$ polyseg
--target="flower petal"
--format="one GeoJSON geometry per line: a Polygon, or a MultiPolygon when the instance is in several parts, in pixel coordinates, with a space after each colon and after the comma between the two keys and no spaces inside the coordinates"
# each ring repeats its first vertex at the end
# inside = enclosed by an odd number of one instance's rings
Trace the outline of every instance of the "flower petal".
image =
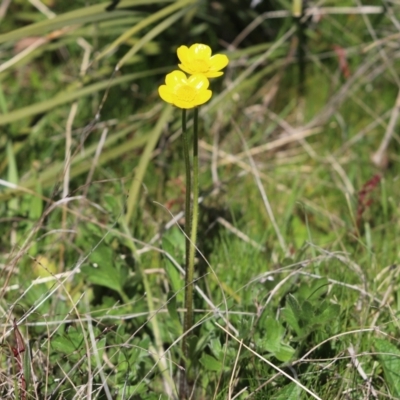
{"type": "Polygon", "coordinates": [[[212,52],[210,47],[206,45],[202,44],[193,44],[190,48],[189,50],[192,56],[198,59],[208,59],[212,56],[211,55],[212,52]]]}
{"type": "Polygon", "coordinates": [[[182,99],[176,98],[174,102],[174,105],[182,109],[190,109],[195,107],[195,104],[192,102],[188,102],[180,100],[182,99]]]}
{"type": "Polygon", "coordinates": [[[228,57],[225,55],[219,54],[215,54],[217,55],[212,56],[209,61],[210,65],[210,69],[214,71],[218,71],[224,68],[228,65],[229,61],[228,57]]]}
{"type": "Polygon", "coordinates": [[[193,74],[193,71],[188,64],[178,64],[179,68],[180,68],[185,72],[189,74],[193,74]]]}
{"type": "Polygon", "coordinates": [[[174,102],[174,97],[171,92],[169,88],[165,85],[161,85],[158,89],[159,94],[162,100],[166,101],[165,102],[173,104],[174,102]]]}
{"type": "Polygon", "coordinates": [[[181,63],[183,63],[183,64],[188,62],[189,54],[189,49],[187,46],[181,45],[177,50],[177,55],[181,63]]]}
{"type": "Polygon", "coordinates": [[[190,76],[188,80],[188,84],[194,88],[198,91],[202,91],[206,90],[209,86],[209,82],[205,75],[203,74],[197,74],[190,76]]]}
{"type": "Polygon", "coordinates": [[[208,78],[213,78],[218,77],[223,75],[223,72],[211,71],[208,72],[203,75],[206,76],[208,78]]]}
{"type": "Polygon", "coordinates": [[[187,84],[187,78],[185,74],[181,71],[177,70],[175,70],[170,73],[166,75],[166,77],[165,81],[167,86],[174,86],[183,84],[187,84]]]}
{"type": "Polygon", "coordinates": [[[212,91],[210,90],[206,90],[201,92],[196,96],[195,102],[194,102],[196,106],[199,105],[206,103],[211,97],[212,95],[212,91]]]}

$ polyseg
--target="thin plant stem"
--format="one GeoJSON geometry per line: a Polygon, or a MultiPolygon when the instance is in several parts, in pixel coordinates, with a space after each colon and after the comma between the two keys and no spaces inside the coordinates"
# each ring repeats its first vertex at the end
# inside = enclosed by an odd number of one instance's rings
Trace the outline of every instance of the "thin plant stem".
{"type": "MultiPolygon", "coordinates": [[[[183,149],[185,165],[186,190],[185,197],[185,223],[184,227],[185,237],[185,307],[188,307],[188,289],[189,285],[188,276],[190,239],[191,225],[191,166],[190,159],[189,140],[186,122],[186,110],[182,108],[182,129],[183,149]]],[[[180,384],[179,391],[180,399],[185,399],[187,391],[187,381],[185,367],[188,356],[187,338],[185,334],[182,339],[182,353],[183,357],[180,363],[183,368],[180,378],[180,384]]],[[[186,332],[188,322],[186,313],[184,319],[184,332],[186,332]]]]}
{"type": "MultiPolygon", "coordinates": [[[[194,108],[193,139],[193,165],[191,170],[189,152],[189,142],[186,127],[185,110],[183,110],[182,124],[182,128],[184,140],[184,146],[186,173],[186,193],[185,216],[186,252],[185,302],[186,313],[184,319],[184,336],[182,340],[182,352],[186,362],[189,358],[187,340],[188,332],[193,328],[193,286],[196,242],[198,218],[198,206],[199,188],[198,177],[199,173],[198,160],[198,108],[194,108]],[[190,207],[191,201],[191,192],[193,192],[192,207],[190,207]],[[191,172],[193,172],[193,183],[191,180],[191,172]]],[[[187,399],[187,371],[181,374],[180,391],[180,399],[187,399]]]]}
{"type": "Polygon", "coordinates": [[[302,1],[294,1],[293,6],[294,11],[296,7],[296,15],[294,16],[294,20],[297,27],[298,46],[298,89],[299,97],[303,98],[305,94],[305,82],[306,68],[305,51],[305,47],[307,42],[306,29],[307,25],[307,21],[303,17],[303,13],[304,13],[302,1]]]}
{"type": "MultiPolygon", "coordinates": [[[[189,251],[190,243],[191,221],[191,170],[189,148],[189,139],[187,131],[186,122],[186,110],[182,108],[182,129],[183,147],[185,166],[186,184],[185,203],[185,225],[184,229],[185,235],[185,267],[186,273],[189,263],[189,251]]],[[[187,272],[186,274],[186,286],[187,284],[187,272]]]]}
{"type": "Polygon", "coordinates": [[[192,188],[193,196],[191,228],[190,240],[189,261],[187,275],[186,279],[187,283],[186,289],[187,293],[187,302],[186,306],[187,310],[187,322],[185,328],[186,333],[193,327],[193,290],[194,268],[197,236],[198,214],[199,204],[198,206],[199,190],[199,185],[198,178],[199,174],[198,151],[198,108],[194,108],[193,125],[193,181],[192,188]]]}

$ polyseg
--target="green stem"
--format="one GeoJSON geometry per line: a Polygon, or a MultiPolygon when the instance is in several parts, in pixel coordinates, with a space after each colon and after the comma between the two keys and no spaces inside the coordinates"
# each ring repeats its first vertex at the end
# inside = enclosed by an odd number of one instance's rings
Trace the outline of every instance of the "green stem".
{"type": "Polygon", "coordinates": [[[184,229],[185,235],[185,267],[186,277],[185,286],[187,286],[187,271],[189,263],[190,234],[191,230],[191,172],[189,143],[189,139],[187,131],[186,122],[186,110],[182,108],[182,129],[183,147],[185,166],[186,183],[185,204],[185,225],[184,229]]]}
{"type": "MultiPolygon", "coordinates": [[[[191,180],[191,171],[189,149],[189,141],[186,129],[186,113],[184,109],[182,112],[182,125],[186,178],[185,227],[186,242],[185,277],[185,303],[186,313],[184,319],[184,335],[182,341],[182,351],[184,359],[182,365],[186,369],[186,361],[189,360],[189,349],[187,344],[188,332],[192,329],[193,323],[193,286],[195,257],[198,216],[198,198],[199,194],[198,183],[198,176],[199,172],[198,161],[198,109],[194,108],[193,160],[193,187],[191,180]],[[193,192],[193,202],[191,208],[191,192],[193,192]]],[[[180,387],[180,399],[187,399],[187,371],[185,369],[181,376],[180,387]]]]}
{"type": "Polygon", "coordinates": [[[295,24],[297,25],[298,45],[298,92],[300,98],[304,97],[305,93],[306,66],[305,53],[305,49],[307,38],[305,30],[306,30],[307,22],[303,20],[304,12],[304,6],[303,1],[299,0],[294,2],[293,8],[295,24]]]}
{"type": "MultiPolygon", "coordinates": [[[[185,307],[188,307],[188,277],[189,255],[190,242],[191,220],[191,167],[190,160],[189,139],[186,124],[186,110],[182,108],[182,129],[183,149],[185,165],[186,190],[185,197],[185,223],[184,227],[185,239],[185,307]]],[[[183,368],[180,378],[179,387],[179,395],[180,399],[186,399],[187,390],[186,365],[186,361],[188,358],[188,348],[186,335],[184,335],[182,339],[182,358],[180,363],[183,368]]],[[[184,321],[184,334],[187,329],[187,320],[185,314],[184,321]]]]}
{"type": "Polygon", "coordinates": [[[186,283],[186,308],[187,310],[185,322],[185,332],[187,332],[193,327],[193,290],[194,268],[197,236],[198,214],[198,208],[199,186],[198,177],[199,173],[198,156],[198,108],[194,108],[193,137],[193,189],[192,187],[193,195],[191,229],[190,237],[189,258],[189,262],[187,270],[186,283]]]}

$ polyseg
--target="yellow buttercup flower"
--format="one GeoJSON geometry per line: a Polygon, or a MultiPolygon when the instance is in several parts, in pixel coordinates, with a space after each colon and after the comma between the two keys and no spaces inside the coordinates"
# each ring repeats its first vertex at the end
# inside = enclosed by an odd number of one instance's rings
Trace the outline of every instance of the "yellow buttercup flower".
{"type": "Polygon", "coordinates": [[[209,46],[202,44],[194,44],[189,48],[186,46],[180,46],[177,51],[177,54],[180,61],[179,67],[188,74],[202,74],[209,78],[219,77],[224,73],[219,71],[228,66],[229,60],[226,55],[218,54],[211,56],[212,52],[209,46]]]}
{"type": "Polygon", "coordinates": [[[161,98],[165,101],[183,109],[190,109],[207,102],[212,97],[212,91],[208,90],[209,82],[205,75],[199,74],[192,75],[188,78],[183,72],[176,70],[166,75],[165,85],[161,85],[158,90],[161,98]]]}

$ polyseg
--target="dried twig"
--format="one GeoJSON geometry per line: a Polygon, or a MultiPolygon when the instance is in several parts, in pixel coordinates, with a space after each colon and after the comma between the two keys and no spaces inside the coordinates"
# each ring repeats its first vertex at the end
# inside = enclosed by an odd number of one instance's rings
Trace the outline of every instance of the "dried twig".
{"type": "Polygon", "coordinates": [[[400,112],[400,90],[399,90],[394,108],[393,108],[390,119],[385,135],[377,151],[373,154],[371,158],[375,165],[382,168],[387,166],[387,162],[388,163],[386,154],[387,148],[393,135],[394,131],[400,112]]]}
{"type": "Polygon", "coordinates": [[[23,364],[21,355],[25,350],[25,346],[23,338],[19,331],[16,319],[14,317],[13,326],[14,334],[16,343],[16,347],[11,347],[13,354],[17,364],[17,373],[19,384],[20,400],[26,400],[26,382],[24,374],[23,364]]]}
{"type": "Polygon", "coordinates": [[[375,390],[370,381],[370,380],[364,371],[360,363],[357,358],[356,353],[353,346],[351,345],[350,345],[347,350],[351,357],[352,362],[354,366],[357,370],[362,379],[368,384],[368,388],[371,393],[373,397],[377,399],[378,397],[376,390],[375,390]]]}

